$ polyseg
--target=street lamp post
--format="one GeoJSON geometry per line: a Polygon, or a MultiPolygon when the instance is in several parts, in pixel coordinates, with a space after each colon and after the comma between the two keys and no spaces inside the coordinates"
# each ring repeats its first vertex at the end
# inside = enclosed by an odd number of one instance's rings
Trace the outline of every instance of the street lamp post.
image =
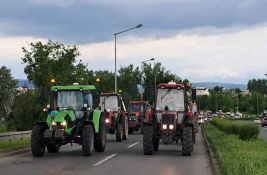
{"type": "Polygon", "coordinates": [[[117,40],[116,42],[117,38],[117,34],[118,35],[125,32],[138,28],[142,27],[143,26],[142,24],[138,24],[137,26],[130,28],[126,30],[121,31],[116,33],[114,33],[115,41],[115,71],[114,75],[115,79],[115,88],[114,90],[116,94],[117,92],[117,55],[116,51],[117,52],[116,44],[117,40]]]}
{"type": "MultiPolygon", "coordinates": [[[[142,79],[143,75],[142,77],[143,73],[143,64],[146,62],[152,61],[156,59],[152,58],[141,62],[141,79],[139,80],[141,80],[140,84],[144,83],[142,81],[142,79]]],[[[141,101],[143,101],[143,94],[139,94],[141,95],[141,101]]]]}

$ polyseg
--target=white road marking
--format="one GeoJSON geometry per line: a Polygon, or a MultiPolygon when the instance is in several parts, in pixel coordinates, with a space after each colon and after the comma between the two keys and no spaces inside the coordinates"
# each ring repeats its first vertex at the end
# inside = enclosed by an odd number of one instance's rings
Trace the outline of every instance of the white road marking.
{"type": "Polygon", "coordinates": [[[135,143],[130,145],[126,148],[128,149],[140,143],[141,142],[137,142],[135,143]]]}
{"type": "Polygon", "coordinates": [[[112,158],[116,156],[118,154],[113,154],[100,161],[94,164],[93,166],[97,166],[112,158]]]}

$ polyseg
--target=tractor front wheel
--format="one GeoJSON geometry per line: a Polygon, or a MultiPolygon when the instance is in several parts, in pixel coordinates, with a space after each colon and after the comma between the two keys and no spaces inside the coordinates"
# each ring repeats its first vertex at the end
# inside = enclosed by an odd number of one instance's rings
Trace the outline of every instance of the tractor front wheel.
{"type": "Polygon", "coordinates": [[[105,117],[103,116],[101,116],[99,130],[99,132],[95,134],[94,139],[94,147],[96,152],[102,152],[104,151],[106,146],[107,130],[107,126],[105,124],[105,117]]]}
{"type": "Polygon", "coordinates": [[[191,152],[193,151],[193,138],[192,127],[185,126],[183,129],[182,142],[182,154],[185,156],[191,156],[191,152]]]}
{"type": "Polygon", "coordinates": [[[124,119],[123,122],[123,140],[127,140],[128,136],[128,117],[126,116],[122,119],[124,119]]]}
{"type": "Polygon", "coordinates": [[[152,155],[154,151],[153,135],[153,126],[152,126],[147,125],[143,126],[143,147],[144,155],[152,155]]]}
{"type": "Polygon", "coordinates": [[[123,128],[122,124],[118,123],[116,129],[116,141],[118,142],[122,142],[123,132],[123,128]]]}
{"type": "Polygon", "coordinates": [[[83,156],[91,156],[93,151],[94,143],[94,131],[92,125],[86,125],[83,127],[82,140],[82,146],[83,156]]]}
{"type": "Polygon", "coordinates": [[[33,129],[31,135],[31,149],[33,157],[42,157],[44,155],[45,151],[45,143],[43,141],[44,134],[46,127],[42,125],[35,125],[33,129]]]}

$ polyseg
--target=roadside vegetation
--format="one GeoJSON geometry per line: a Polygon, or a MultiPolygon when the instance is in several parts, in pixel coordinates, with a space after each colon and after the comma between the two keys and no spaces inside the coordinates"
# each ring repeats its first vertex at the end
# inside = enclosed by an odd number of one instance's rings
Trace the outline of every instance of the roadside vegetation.
{"type": "Polygon", "coordinates": [[[224,132],[227,134],[233,134],[238,135],[240,139],[245,140],[249,140],[258,136],[259,132],[259,126],[253,123],[244,121],[233,121],[226,119],[214,118],[211,122],[212,125],[216,126],[219,130],[224,132]]]}
{"type": "Polygon", "coordinates": [[[14,149],[26,147],[30,146],[30,138],[23,138],[25,139],[20,139],[8,141],[0,141],[0,152],[3,151],[11,150],[14,149]]]}
{"type": "Polygon", "coordinates": [[[252,139],[248,140],[242,140],[236,135],[232,134],[228,134],[219,130],[218,128],[211,124],[205,124],[203,128],[205,133],[214,153],[217,160],[219,164],[220,171],[222,175],[263,175],[267,175],[266,161],[267,163],[267,142],[261,139],[257,138],[252,139]]]}

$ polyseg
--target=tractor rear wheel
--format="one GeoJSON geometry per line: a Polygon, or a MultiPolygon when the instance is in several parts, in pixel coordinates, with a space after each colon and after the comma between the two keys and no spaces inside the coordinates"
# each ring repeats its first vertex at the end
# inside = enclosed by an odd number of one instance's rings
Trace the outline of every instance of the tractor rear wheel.
{"type": "Polygon", "coordinates": [[[153,135],[153,126],[152,126],[147,125],[143,126],[143,147],[144,155],[152,155],[154,151],[153,135]]]}
{"type": "Polygon", "coordinates": [[[191,156],[191,152],[193,151],[193,138],[192,127],[185,126],[183,129],[182,140],[182,154],[185,156],[191,156]]]}
{"type": "Polygon", "coordinates": [[[96,152],[102,152],[104,151],[106,146],[107,130],[107,126],[105,124],[105,117],[103,116],[101,116],[99,128],[99,132],[94,135],[94,147],[96,152]]]}
{"type": "Polygon", "coordinates": [[[58,144],[47,144],[46,147],[47,147],[47,151],[50,153],[57,153],[59,151],[59,147],[58,144]]]}
{"type": "Polygon", "coordinates": [[[42,125],[35,125],[33,129],[31,135],[31,149],[33,157],[42,157],[44,155],[45,151],[45,143],[43,141],[44,134],[46,127],[42,125]]]}
{"type": "Polygon", "coordinates": [[[118,142],[122,142],[123,132],[123,128],[122,124],[118,123],[116,129],[116,141],[118,142]]]}
{"type": "Polygon", "coordinates": [[[124,119],[123,123],[124,121],[123,126],[123,140],[127,140],[128,136],[128,117],[126,116],[122,119],[124,119]]]}
{"type": "Polygon", "coordinates": [[[83,127],[82,140],[82,146],[83,156],[91,156],[93,151],[94,141],[94,131],[92,125],[86,125],[83,127]]]}

